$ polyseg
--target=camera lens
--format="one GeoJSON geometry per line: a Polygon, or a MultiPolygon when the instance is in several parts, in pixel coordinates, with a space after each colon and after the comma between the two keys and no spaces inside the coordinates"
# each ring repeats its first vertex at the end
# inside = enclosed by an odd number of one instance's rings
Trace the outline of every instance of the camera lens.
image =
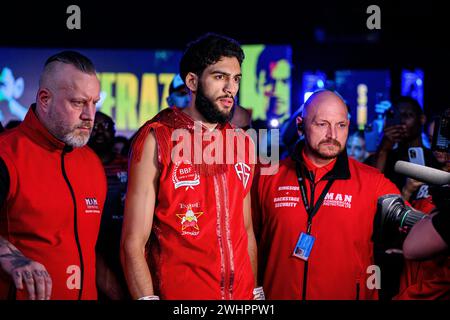
{"type": "Polygon", "coordinates": [[[398,195],[390,195],[384,195],[378,199],[378,204],[377,215],[379,215],[379,225],[383,231],[382,232],[389,230],[392,231],[401,230],[407,233],[411,227],[418,221],[422,219],[426,215],[409,207],[405,205],[402,198],[398,195]]]}

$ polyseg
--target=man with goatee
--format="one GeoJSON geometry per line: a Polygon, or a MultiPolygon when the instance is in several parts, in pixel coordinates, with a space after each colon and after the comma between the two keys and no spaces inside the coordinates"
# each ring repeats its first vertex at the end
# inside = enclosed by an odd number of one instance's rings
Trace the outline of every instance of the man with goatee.
{"type": "Polygon", "coordinates": [[[399,193],[395,186],[377,170],[347,157],[346,146],[349,124],[348,109],[341,97],[330,91],[324,90],[314,93],[305,104],[302,114],[297,117],[298,131],[305,136],[296,146],[291,156],[281,161],[278,172],[274,175],[258,176],[254,183],[253,206],[255,232],[258,243],[260,277],[267,299],[338,299],[376,299],[379,286],[379,270],[374,266],[372,232],[378,197],[385,194],[399,193]]]}

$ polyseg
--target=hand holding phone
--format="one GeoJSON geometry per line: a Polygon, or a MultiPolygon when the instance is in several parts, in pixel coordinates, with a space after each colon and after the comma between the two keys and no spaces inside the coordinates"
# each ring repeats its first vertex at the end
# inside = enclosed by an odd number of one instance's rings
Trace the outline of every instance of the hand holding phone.
{"type": "Polygon", "coordinates": [[[397,125],[401,125],[402,124],[401,117],[400,113],[390,108],[385,113],[385,128],[390,127],[397,125]]]}
{"type": "Polygon", "coordinates": [[[434,129],[431,149],[432,151],[449,152],[450,128],[450,107],[445,114],[435,119],[435,125],[434,129]]]}

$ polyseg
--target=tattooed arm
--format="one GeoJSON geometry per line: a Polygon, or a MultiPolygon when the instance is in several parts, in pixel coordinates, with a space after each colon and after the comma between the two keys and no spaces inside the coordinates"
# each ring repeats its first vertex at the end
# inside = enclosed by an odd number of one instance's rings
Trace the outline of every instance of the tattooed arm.
{"type": "Polygon", "coordinates": [[[28,296],[30,300],[46,300],[50,299],[52,287],[52,281],[45,267],[41,264],[35,261],[33,261],[24,256],[18,249],[4,238],[0,236],[0,268],[6,272],[12,279],[17,289],[20,290],[24,290],[24,285],[28,292],[28,296]]]}

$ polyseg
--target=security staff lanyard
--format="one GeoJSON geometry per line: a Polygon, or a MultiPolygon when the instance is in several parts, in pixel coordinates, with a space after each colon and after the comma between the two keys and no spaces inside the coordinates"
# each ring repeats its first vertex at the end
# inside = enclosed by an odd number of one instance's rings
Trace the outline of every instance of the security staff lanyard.
{"type": "MultiPolygon", "coordinates": [[[[308,173],[312,182],[311,189],[311,203],[308,202],[306,188],[304,179],[301,170],[300,162],[296,161],[296,171],[301,195],[306,211],[308,215],[307,230],[307,235],[310,235],[311,233],[312,220],[314,216],[318,211],[323,202],[326,195],[334,181],[333,179],[328,181],[324,189],[318,199],[314,205],[314,177],[308,170],[308,173]]],[[[309,261],[305,261],[304,268],[303,281],[302,300],[306,300],[307,286],[308,262],[309,261]]]]}
{"type": "MultiPolygon", "coordinates": [[[[327,184],[319,197],[316,203],[314,205],[314,186],[311,187],[311,203],[308,202],[306,188],[304,179],[301,170],[300,164],[297,160],[296,165],[296,171],[300,190],[302,199],[305,207],[305,209],[308,215],[308,219],[307,234],[311,234],[311,229],[312,219],[318,211],[323,202],[325,197],[334,181],[335,180],[328,180],[327,184]]],[[[314,184],[314,176],[309,176],[313,184],[314,184]]],[[[311,175],[309,171],[307,172],[311,175]]]]}

